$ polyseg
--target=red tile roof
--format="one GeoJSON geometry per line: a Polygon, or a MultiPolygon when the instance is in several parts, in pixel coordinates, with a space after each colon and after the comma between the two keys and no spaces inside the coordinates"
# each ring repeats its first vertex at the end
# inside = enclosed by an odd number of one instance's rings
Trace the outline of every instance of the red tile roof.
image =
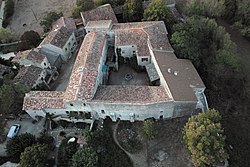
{"type": "Polygon", "coordinates": [[[12,60],[13,62],[17,62],[21,60],[29,60],[34,63],[39,63],[39,64],[43,62],[46,57],[46,56],[38,52],[38,50],[34,49],[30,50],[29,50],[18,52],[14,58],[12,60]]]}
{"type": "Polygon", "coordinates": [[[73,18],[68,18],[62,17],[60,18],[52,24],[52,30],[59,29],[62,27],[65,27],[70,30],[75,30],[77,29],[76,26],[75,22],[73,18]]]}
{"type": "Polygon", "coordinates": [[[86,26],[89,20],[90,21],[107,20],[112,20],[113,23],[118,23],[116,16],[113,10],[113,9],[110,4],[106,4],[101,6],[100,6],[92,10],[87,11],[85,12],[81,12],[81,15],[84,26],[86,26]]]}
{"type": "Polygon", "coordinates": [[[63,100],[64,94],[64,92],[54,91],[32,91],[30,92],[25,94],[25,96],[23,104],[23,110],[29,110],[47,108],[64,108],[63,100]]]}

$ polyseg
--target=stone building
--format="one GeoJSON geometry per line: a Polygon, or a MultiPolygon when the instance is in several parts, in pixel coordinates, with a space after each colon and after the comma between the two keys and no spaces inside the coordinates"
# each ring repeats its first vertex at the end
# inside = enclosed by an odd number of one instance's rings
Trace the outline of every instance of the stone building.
{"type": "Polygon", "coordinates": [[[66,91],[62,92],[54,91],[39,91],[26,93],[24,100],[23,108],[31,117],[35,119],[39,116],[45,117],[47,113],[53,114],[56,120],[64,120],[76,122],[85,122],[90,123],[94,120],[109,118],[114,121],[121,120],[138,121],[142,121],[148,118],[161,119],[179,117],[192,114],[194,110],[207,110],[208,106],[204,92],[205,86],[193,65],[189,60],[177,58],[168,40],[166,27],[162,21],[143,22],[131,23],[117,23],[110,20],[103,19],[98,22],[92,15],[92,20],[88,22],[83,17],[83,23],[85,20],[85,28],[87,33],[82,43],[77,56],[66,91]],[[113,76],[120,76],[124,78],[124,82],[117,82],[111,83],[111,78],[117,79],[113,76]],[[140,74],[145,74],[142,78],[146,82],[137,82],[140,74]],[[120,72],[125,69],[126,75],[120,72]],[[135,82],[127,81],[131,80],[135,82]]]}

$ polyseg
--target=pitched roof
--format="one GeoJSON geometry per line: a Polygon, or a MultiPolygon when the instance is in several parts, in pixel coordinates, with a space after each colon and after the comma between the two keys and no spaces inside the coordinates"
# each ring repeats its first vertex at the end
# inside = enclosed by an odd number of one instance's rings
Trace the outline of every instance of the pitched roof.
{"type": "Polygon", "coordinates": [[[23,105],[23,110],[41,109],[44,108],[64,108],[63,100],[64,94],[64,92],[54,91],[32,91],[30,92],[25,94],[23,105]]]}
{"type": "Polygon", "coordinates": [[[84,26],[86,26],[89,21],[107,20],[112,20],[113,23],[118,23],[117,19],[113,10],[113,9],[110,4],[107,4],[103,5],[91,10],[83,12],[81,12],[81,16],[83,21],[84,26]]]}
{"type": "Polygon", "coordinates": [[[19,83],[25,85],[29,87],[34,87],[32,86],[36,83],[37,79],[41,76],[40,75],[43,71],[43,69],[32,65],[30,66],[22,67],[18,72],[18,73],[15,77],[14,79],[16,83],[19,83]]]}
{"type": "Polygon", "coordinates": [[[98,69],[100,61],[102,54],[102,50],[104,46],[104,43],[106,39],[106,34],[99,32],[95,32],[93,33],[88,33],[85,37],[80,48],[73,68],[68,86],[66,90],[65,102],[66,101],[70,101],[78,99],[85,100],[90,100],[94,95],[95,87],[98,71],[98,69]]]}
{"type": "Polygon", "coordinates": [[[112,21],[110,20],[100,20],[98,21],[89,21],[85,27],[85,29],[89,29],[88,28],[99,30],[97,29],[105,29],[109,30],[111,27],[112,21]]]}
{"type": "Polygon", "coordinates": [[[68,30],[67,28],[63,26],[63,27],[56,29],[53,30],[49,32],[49,33],[40,44],[39,46],[45,45],[46,44],[50,44],[56,46],[60,48],[64,48],[63,47],[66,43],[71,35],[72,35],[72,31],[68,30]]]}
{"type": "Polygon", "coordinates": [[[75,30],[77,29],[76,26],[75,22],[73,18],[70,18],[60,17],[57,21],[53,22],[52,26],[52,30],[58,29],[62,27],[65,27],[69,30],[75,30]]]}
{"type": "Polygon", "coordinates": [[[117,46],[130,45],[134,45],[136,48],[137,52],[137,56],[150,56],[149,47],[148,49],[147,41],[148,37],[146,33],[143,30],[139,29],[127,29],[120,31],[116,31],[115,36],[115,45],[117,46]]]}
{"type": "Polygon", "coordinates": [[[165,52],[155,51],[154,54],[156,61],[163,76],[166,81],[172,95],[175,101],[197,101],[193,88],[205,88],[205,86],[198,73],[193,65],[190,60],[182,59],[177,59],[174,53],[169,53],[165,52]]]}
{"type": "Polygon", "coordinates": [[[168,95],[162,86],[145,86],[125,85],[101,85],[103,86],[99,86],[94,98],[93,99],[94,102],[99,102],[120,103],[136,103],[140,104],[145,103],[153,103],[170,101],[172,100],[168,95]]]}
{"type": "Polygon", "coordinates": [[[44,60],[46,56],[45,55],[38,52],[38,50],[32,49],[33,50],[29,50],[18,52],[14,58],[11,60],[14,62],[18,62],[22,60],[30,60],[31,62],[40,64],[44,60]]]}

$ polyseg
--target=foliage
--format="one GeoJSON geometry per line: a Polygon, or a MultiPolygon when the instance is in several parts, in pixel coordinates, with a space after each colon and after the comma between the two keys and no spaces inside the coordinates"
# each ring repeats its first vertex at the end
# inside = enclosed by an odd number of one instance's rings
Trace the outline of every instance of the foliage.
{"type": "Polygon", "coordinates": [[[48,147],[47,145],[43,145],[38,144],[25,148],[25,149],[23,153],[21,153],[20,162],[19,166],[22,167],[43,167],[46,161],[46,159],[48,155],[48,147]]]}
{"type": "Polygon", "coordinates": [[[37,137],[37,142],[40,144],[47,145],[49,149],[53,149],[54,145],[54,138],[53,137],[48,135],[46,132],[42,132],[38,138],[37,137]]]}
{"type": "Polygon", "coordinates": [[[156,134],[155,135],[154,122],[151,120],[145,120],[143,123],[142,132],[144,136],[148,139],[149,139],[149,140],[154,138],[156,134]]]}
{"type": "Polygon", "coordinates": [[[19,50],[26,50],[31,49],[36,47],[40,44],[41,40],[40,35],[36,32],[32,30],[30,31],[23,32],[25,33],[21,36],[20,40],[21,38],[21,43],[19,43],[19,47],[18,45],[19,50]]]}
{"type": "Polygon", "coordinates": [[[221,162],[222,162],[228,158],[228,154],[226,152],[224,148],[225,146],[225,138],[223,134],[223,130],[220,123],[221,119],[219,112],[213,109],[211,109],[204,113],[200,113],[198,116],[189,118],[188,122],[187,123],[184,128],[183,132],[184,136],[183,137],[186,144],[188,148],[191,153],[192,160],[195,166],[197,166],[201,167],[216,165],[221,162]]]}
{"type": "Polygon", "coordinates": [[[142,19],[143,15],[143,7],[142,0],[126,0],[123,7],[123,17],[125,21],[129,22],[136,21],[140,21],[142,19]]]}
{"type": "Polygon", "coordinates": [[[194,0],[190,0],[188,1],[187,2],[187,9],[186,9],[188,14],[191,15],[199,15],[213,17],[217,17],[223,15],[225,10],[225,5],[224,7],[225,0],[194,0]]]}
{"type": "Polygon", "coordinates": [[[95,167],[97,164],[98,157],[96,152],[93,148],[89,147],[84,147],[86,148],[81,148],[73,155],[71,165],[73,167],[95,167]]]}
{"type": "Polygon", "coordinates": [[[171,12],[166,5],[165,1],[163,0],[152,0],[152,1],[149,5],[144,12],[144,20],[153,21],[164,21],[166,26],[169,28],[171,28],[176,22],[175,18],[174,17],[171,12]]]}
{"type": "Polygon", "coordinates": [[[236,0],[226,0],[224,6],[225,4],[225,11],[223,15],[223,17],[227,20],[231,22],[233,22],[237,12],[237,4],[236,0]]]}
{"type": "Polygon", "coordinates": [[[59,147],[58,152],[58,162],[57,166],[60,167],[69,166],[70,164],[70,160],[71,160],[73,155],[76,153],[77,149],[77,141],[76,143],[77,139],[75,142],[72,142],[68,143],[68,140],[72,137],[69,137],[63,140],[62,141],[59,147]]]}
{"type": "Polygon", "coordinates": [[[5,114],[10,113],[10,111],[12,107],[12,106],[15,101],[14,96],[15,98],[15,91],[13,89],[12,85],[4,84],[0,87],[0,99],[1,103],[0,104],[1,108],[0,111],[1,109],[1,114],[5,114]]]}
{"type": "Polygon", "coordinates": [[[11,42],[14,38],[14,36],[9,29],[0,28],[0,43],[6,43],[11,42]]]}
{"type": "Polygon", "coordinates": [[[86,132],[85,135],[88,146],[92,147],[98,154],[98,162],[97,166],[106,166],[121,167],[125,167],[132,166],[132,164],[129,158],[115,143],[112,136],[112,132],[110,128],[104,127],[104,129],[102,129],[92,132],[86,132]]]}
{"type": "Polygon", "coordinates": [[[3,27],[7,27],[8,23],[9,25],[10,18],[14,13],[14,1],[12,0],[5,0],[4,12],[3,21],[3,27]]]}
{"type": "Polygon", "coordinates": [[[15,136],[8,141],[6,147],[6,149],[7,155],[13,158],[15,158],[15,160],[19,161],[21,153],[28,147],[31,146],[36,143],[36,139],[35,136],[29,133],[24,133],[26,134],[22,134],[15,136]]]}
{"type": "Polygon", "coordinates": [[[124,4],[125,2],[125,0],[96,0],[95,2],[96,6],[98,6],[106,4],[111,4],[113,8],[114,7],[119,6],[124,4]]]}
{"type": "Polygon", "coordinates": [[[178,55],[182,58],[186,58],[192,60],[192,61],[198,69],[202,63],[203,68],[208,69],[214,69],[208,66],[219,65],[225,65],[230,68],[237,70],[239,67],[239,61],[236,50],[236,46],[230,39],[229,34],[225,32],[224,28],[218,26],[215,20],[210,19],[197,16],[193,16],[187,20],[187,23],[181,23],[174,26],[175,31],[172,35],[171,40],[176,51],[178,55]]]}
{"type": "Polygon", "coordinates": [[[76,5],[78,6],[73,10],[72,15],[74,18],[79,18],[80,16],[80,12],[82,12],[93,9],[94,8],[94,4],[93,0],[77,0],[76,5]]]}
{"type": "Polygon", "coordinates": [[[43,26],[44,32],[48,32],[52,27],[52,23],[57,20],[62,16],[62,13],[57,13],[53,11],[52,11],[48,13],[47,14],[42,20],[40,23],[41,26],[43,26]]]}

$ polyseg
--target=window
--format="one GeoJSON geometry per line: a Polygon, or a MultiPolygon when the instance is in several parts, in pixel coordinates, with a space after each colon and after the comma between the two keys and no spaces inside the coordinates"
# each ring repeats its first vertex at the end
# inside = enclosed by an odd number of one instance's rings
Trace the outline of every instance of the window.
{"type": "Polygon", "coordinates": [[[142,58],[141,60],[142,62],[146,61],[147,63],[148,59],[149,58],[142,58]]]}
{"type": "Polygon", "coordinates": [[[125,52],[126,51],[122,51],[123,55],[125,52]]]}
{"type": "Polygon", "coordinates": [[[65,48],[65,52],[66,51],[69,49],[65,48]]]}
{"type": "Polygon", "coordinates": [[[69,111],[65,111],[67,115],[68,113],[69,115],[69,111]]]}
{"type": "Polygon", "coordinates": [[[46,66],[47,65],[44,61],[44,66],[46,66]]]}
{"type": "Polygon", "coordinates": [[[84,106],[86,106],[86,103],[83,103],[84,106]]]}
{"type": "Polygon", "coordinates": [[[70,106],[74,106],[71,102],[70,105],[70,106]]]}
{"type": "Polygon", "coordinates": [[[136,53],[136,51],[133,51],[133,53],[136,53]]]}
{"type": "Polygon", "coordinates": [[[105,114],[105,111],[103,110],[100,111],[102,112],[100,113],[105,114]]]}
{"type": "Polygon", "coordinates": [[[71,42],[69,42],[68,44],[70,47],[71,43],[71,42]]]}

